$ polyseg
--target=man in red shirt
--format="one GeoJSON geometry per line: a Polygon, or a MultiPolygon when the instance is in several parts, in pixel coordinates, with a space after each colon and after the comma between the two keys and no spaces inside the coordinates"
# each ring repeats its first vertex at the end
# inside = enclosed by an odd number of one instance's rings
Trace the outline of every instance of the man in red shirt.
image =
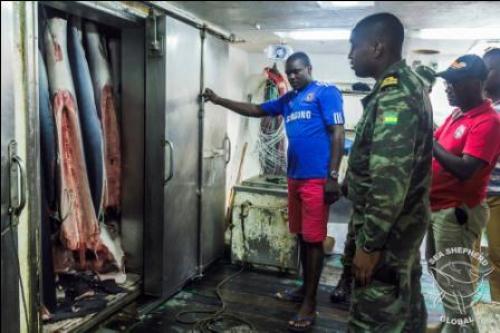
{"type": "Polygon", "coordinates": [[[435,132],[432,187],[430,197],[432,213],[431,225],[428,233],[427,256],[431,270],[440,290],[445,312],[442,332],[478,332],[472,309],[472,299],[474,295],[474,286],[478,276],[471,276],[472,258],[477,258],[478,254],[473,251],[473,243],[479,238],[488,218],[489,211],[486,202],[486,189],[491,172],[500,153],[500,118],[493,109],[491,101],[483,97],[483,85],[487,75],[487,69],[482,59],[474,55],[466,55],[457,59],[446,71],[436,74],[446,80],[449,104],[457,107],[441,126],[435,132]]]}

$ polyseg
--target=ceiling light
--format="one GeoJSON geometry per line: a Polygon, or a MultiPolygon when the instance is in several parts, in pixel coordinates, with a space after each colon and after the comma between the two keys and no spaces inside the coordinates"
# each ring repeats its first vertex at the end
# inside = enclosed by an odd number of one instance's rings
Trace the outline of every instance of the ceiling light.
{"type": "Polygon", "coordinates": [[[326,9],[334,9],[351,8],[370,7],[374,6],[374,1],[317,1],[317,3],[321,8],[326,9]]]}
{"type": "Polygon", "coordinates": [[[281,32],[275,32],[275,34],[281,38],[288,38],[296,40],[314,40],[318,41],[325,40],[348,40],[350,37],[351,31],[346,29],[310,29],[308,30],[300,30],[281,32]]]}
{"type": "Polygon", "coordinates": [[[487,27],[485,28],[444,28],[426,29],[422,29],[415,34],[414,33],[414,37],[422,39],[441,39],[445,40],[456,39],[465,40],[488,39],[500,39],[500,27],[487,27]]]}
{"type": "Polygon", "coordinates": [[[440,52],[439,50],[431,49],[417,49],[412,51],[414,52],[414,53],[422,55],[430,55],[439,54],[440,52]]]}
{"type": "Polygon", "coordinates": [[[486,51],[492,48],[500,48],[500,39],[495,41],[493,40],[482,40],[475,42],[473,46],[467,51],[467,53],[472,54],[476,54],[480,56],[483,56],[486,51]]]}

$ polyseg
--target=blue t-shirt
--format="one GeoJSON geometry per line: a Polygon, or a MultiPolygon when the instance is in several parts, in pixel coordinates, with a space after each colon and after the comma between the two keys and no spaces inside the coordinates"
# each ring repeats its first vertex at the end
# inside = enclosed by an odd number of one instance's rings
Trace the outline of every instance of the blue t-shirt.
{"type": "Polygon", "coordinates": [[[340,92],[334,85],[313,81],[300,91],[291,91],[276,100],[266,102],[260,105],[263,111],[272,116],[282,115],[284,119],[289,142],[288,153],[288,177],[294,179],[326,178],[329,172],[330,156],[330,138],[327,126],[332,125],[343,125],[344,121],[342,96],[340,92]]]}

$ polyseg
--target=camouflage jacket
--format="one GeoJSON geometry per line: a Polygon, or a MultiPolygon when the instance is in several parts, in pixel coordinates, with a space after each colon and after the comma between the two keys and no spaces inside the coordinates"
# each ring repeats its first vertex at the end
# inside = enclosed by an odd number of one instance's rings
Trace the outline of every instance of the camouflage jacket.
{"type": "Polygon", "coordinates": [[[356,231],[356,246],[375,250],[384,248],[391,233],[405,233],[401,228],[411,230],[402,224],[427,223],[429,219],[429,195],[433,138],[432,110],[425,83],[402,60],[388,68],[380,77],[370,94],[362,100],[364,110],[362,118],[356,126],[356,136],[350,157],[347,177],[348,181],[348,195],[358,213],[352,222],[356,231]],[[419,216],[416,218],[404,219],[405,216],[419,216]],[[403,218],[405,222],[397,224],[403,218]]]}

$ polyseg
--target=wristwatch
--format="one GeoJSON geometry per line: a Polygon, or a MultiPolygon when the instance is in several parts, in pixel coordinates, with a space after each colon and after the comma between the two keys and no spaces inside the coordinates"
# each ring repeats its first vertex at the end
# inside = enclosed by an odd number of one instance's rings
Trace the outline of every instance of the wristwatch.
{"type": "Polygon", "coordinates": [[[331,170],[329,174],[329,176],[331,179],[338,180],[339,176],[338,171],[335,170],[331,170]]]}

